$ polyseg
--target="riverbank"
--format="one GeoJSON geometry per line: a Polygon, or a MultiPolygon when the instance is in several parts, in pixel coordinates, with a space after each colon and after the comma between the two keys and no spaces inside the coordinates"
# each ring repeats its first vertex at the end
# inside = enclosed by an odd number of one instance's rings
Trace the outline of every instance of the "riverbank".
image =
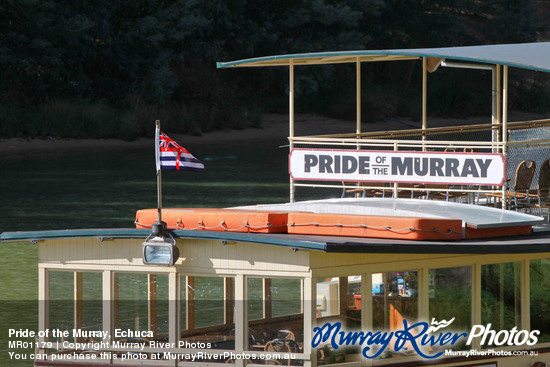
{"type": "MultiPolygon", "coordinates": [[[[37,154],[62,154],[76,152],[89,152],[111,150],[148,149],[152,147],[152,138],[142,138],[132,141],[126,141],[115,139],[60,139],[51,137],[49,138],[15,138],[0,140],[0,155],[4,158],[14,158],[37,154]]],[[[288,116],[280,114],[269,114],[264,116],[262,128],[249,128],[241,130],[226,130],[209,132],[199,136],[172,134],[168,131],[164,132],[191,151],[197,146],[224,143],[242,144],[247,142],[256,141],[268,142],[276,146],[288,144],[288,116]]],[[[310,114],[297,114],[295,118],[295,136],[325,134],[350,133],[355,132],[355,121],[341,120],[310,114]]],[[[386,131],[421,128],[421,123],[407,119],[394,118],[375,124],[363,123],[362,128],[363,132],[376,131],[386,131]]],[[[454,119],[432,118],[428,120],[429,127],[476,124],[490,122],[488,117],[476,117],[467,119],[454,119]]],[[[510,121],[519,121],[550,118],[550,114],[543,115],[515,112],[509,114],[510,121]]]]}

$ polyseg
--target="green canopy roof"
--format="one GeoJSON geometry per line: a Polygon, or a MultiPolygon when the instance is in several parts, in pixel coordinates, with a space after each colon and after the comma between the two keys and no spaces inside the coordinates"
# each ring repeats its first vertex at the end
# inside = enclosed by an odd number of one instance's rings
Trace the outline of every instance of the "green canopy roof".
{"type": "Polygon", "coordinates": [[[433,48],[384,50],[369,50],[347,51],[279,55],[216,63],[218,68],[239,67],[282,66],[289,66],[291,62],[295,65],[322,64],[347,63],[379,61],[404,60],[418,59],[424,57],[475,62],[489,64],[498,64],[527,69],[550,72],[550,42],[540,42],[538,43],[507,44],[476,46],[433,48]]]}

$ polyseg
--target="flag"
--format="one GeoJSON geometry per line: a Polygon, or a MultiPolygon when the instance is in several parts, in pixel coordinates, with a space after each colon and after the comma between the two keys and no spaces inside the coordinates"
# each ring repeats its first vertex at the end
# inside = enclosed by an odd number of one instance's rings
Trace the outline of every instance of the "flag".
{"type": "Polygon", "coordinates": [[[178,144],[157,128],[156,133],[156,159],[157,171],[161,169],[183,170],[192,171],[199,171],[204,170],[204,165],[186,149],[178,144]]]}

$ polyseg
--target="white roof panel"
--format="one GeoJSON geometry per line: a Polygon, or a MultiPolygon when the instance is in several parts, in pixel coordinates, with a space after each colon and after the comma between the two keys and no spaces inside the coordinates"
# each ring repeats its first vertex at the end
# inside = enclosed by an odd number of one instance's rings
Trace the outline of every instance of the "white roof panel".
{"type": "Polygon", "coordinates": [[[429,218],[459,219],[463,221],[463,226],[477,229],[524,225],[534,225],[542,223],[543,218],[522,213],[477,205],[472,205],[460,203],[433,200],[380,198],[344,198],[342,199],[332,199],[308,201],[280,204],[269,204],[241,207],[237,209],[269,210],[282,211],[299,211],[319,213],[385,216],[429,218]]]}

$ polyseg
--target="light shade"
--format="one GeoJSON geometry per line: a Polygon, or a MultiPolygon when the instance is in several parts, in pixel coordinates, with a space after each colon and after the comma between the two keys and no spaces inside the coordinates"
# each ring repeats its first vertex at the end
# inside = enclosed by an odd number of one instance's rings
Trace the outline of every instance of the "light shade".
{"type": "Polygon", "coordinates": [[[154,265],[173,266],[179,257],[179,251],[173,239],[171,238],[157,236],[147,240],[142,245],[143,264],[154,265]]]}

